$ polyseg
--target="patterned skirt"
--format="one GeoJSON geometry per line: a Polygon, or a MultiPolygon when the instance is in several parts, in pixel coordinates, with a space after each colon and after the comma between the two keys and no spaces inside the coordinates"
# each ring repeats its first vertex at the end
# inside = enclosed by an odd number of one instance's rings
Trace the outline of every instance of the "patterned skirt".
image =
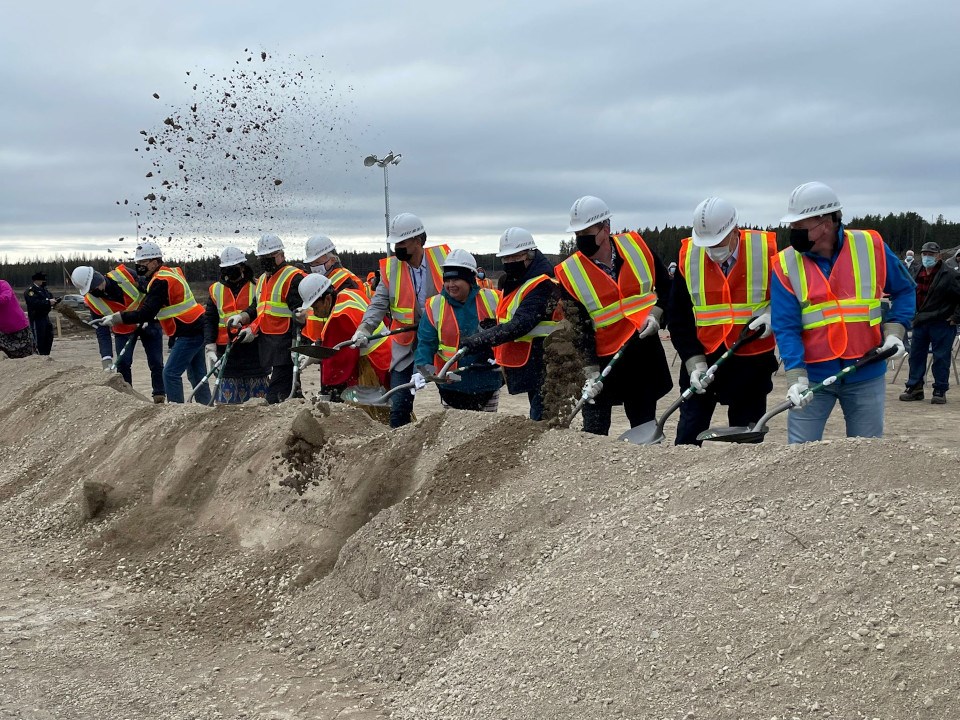
{"type": "Polygon", "coordinates": [[[269,376],[250,376],[252,377],[228,378],[222,378],[215,401],[220,404],[239,404],[254,398],[262,398],[266,396],[269,384],[269,376]]]}
{"type": "Polygon", "coordinates": [[[36,349],[33,336],[29,326],[21,330],[11,333],[0,333],[0,351],[3,351],[9,358],[20,358],[27,357],[36,353],[36,349]]]}

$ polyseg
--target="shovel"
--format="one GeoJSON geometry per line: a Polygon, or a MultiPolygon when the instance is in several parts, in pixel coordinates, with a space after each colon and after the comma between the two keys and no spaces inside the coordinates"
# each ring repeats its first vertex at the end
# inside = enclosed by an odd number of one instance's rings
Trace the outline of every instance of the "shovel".
{"type": "MultiPolygon", "coordinates": [[[[738,427],[711,428],[699,434],[697,439],[703,441],[709,441],[743,443],[761,443],[769,429],[767,424],[771,418],[794,407],[793,401],[787,400],[771,409],[759,419],[754,426],[738,427]]],[[[867,365],[884,360],[895,354],[897,349],[893,347],[881,352],[879,347],[871,350],[855,362],[838,373],[808,388],[807,393],[815,393],[825,387],[833,384],[854,373],[859,369],[867,365]]]]}
{"type": "Polygon", "coordinates": [[[88,330],[92,328],[96,328],[98,324],[93,323],[97,321],[87,321],[82,319],[74,309],[59,302],[52,308],[68,319],[72,324],[81,329],[88,330]]]}
{"type": "MultiPolygon", "coordinates": [[[[312,344],[306,345],[297,345],[291,348],[293,352],[313,358],[318,359],[326,359],[332,356],[340,350],[355,345],[352,339],[340,343],[332,347],[326,347],[312,344]]],[[[403,333],[413,332],[419,329],[415,326],[398,329],[374,335],[368,337],[368,342],[403,333]]]]}
{"type": "MultiPolygon", "coordinates": [[[[658,421],[648,421],[625,432],[617,439],[639,445],[658,444],[662,442],[665,436],[663,431],[667,419],[690,397],[696,392],[691,385],[680,396],[666,411],[658,421]]],[[[734,344],[721,355],[707,371],[706,375],[712,378],[719,367],[741,347],[759,338],[763,333],[762,327],[752,331],[745,325],[734,344]]]]}
{"type": "MultiPolygon", "coordinates": [[[[348,388],[341,394],[341,398],[346,402],[357,405],[364,405],[378,407],[384,406],[389,398],[402,391],[411,389],[415,387],[415,383],[411,381],[392,388],[385,393],[381,393],[379,388],[356,386],[348,388]]],[[[466,353],[466,348],[461,348],[446,362],[435,376],[427,379],[433,382],[440,382],[444,381],[449,372],[450,367],[461,357],[466,353]]]]}
{"type": "Polygon", "coordinates": [[[291,358],[293,366],[293,375],[290,394],[287,396],[286,400],[290,400],[294,398],[299,386],[300,373],[299,360],[299,354],[296,348],[300,346],[302,339],[300,332],[298,331],[296,335],[296,344],[291,349],[291,358]]]}
{"type": "MultiPolygon", "coordinates": [[[[603,381],[609,374],[616,363],[621,357],[626,345],[626,342],[623,347],[615,353],[608,364],[603,369],[598,377],[598,381],[603,381]]],[[[589,399],[589,396],[585,390],[581,397],[575,405],[566,421],[565,425],[567,428],[581,410],[583,406],[589,399]]]]}
{"type": "Polygon", "coordinates": [[[112,363],[107,369],[108,372],[116,372],[119,363],[122,357],[124,357],[129,349],[132,353],[132,347],[139,336],[142,329],[146,327],[147,323],[143,323],[136,328],[136,329],[125,342],[120,351],[113,359],[112,363]]]}
{"type": "Polygon", "coordinates": [[[209,404],[213,407],[217,402],[217,396],[224,372],[227,366],[229,356],[236,341],[239,336],[239,332],[235,331],[229,339],[221,358],[218,358],[218,366],[216,369],[216,375],[211,396],[211,400],[209,404]]]}

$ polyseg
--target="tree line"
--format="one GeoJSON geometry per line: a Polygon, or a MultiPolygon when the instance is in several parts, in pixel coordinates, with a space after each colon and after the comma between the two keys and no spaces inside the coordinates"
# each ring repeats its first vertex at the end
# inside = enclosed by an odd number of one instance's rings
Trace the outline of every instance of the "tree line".
{"type": "MultiPolygon", "coordinates": [[[[918,253],[924,242],[936,241],[945,253],[960,246],[960,223],[948,222],[941,215],[932,223],[914,212],[856,217],[846,222],[848,229],[876,229],[896,254],[902,257],[908,248],[918,253]]],[[[0,277],[16,288],[29,286],[33,273],[40,271],[46,274],[50,285],[70,287],[69,274],[78,265],[90,265],[103,274],[115,267],[116,261],[107,256],[91,258],[83,255],[76,254],[43,259],[39,258],[27,259],[12,262],[5,258],[0,259],[0,277]]],[[[666,263],[678,258],[681,241],[691,235],[691,226],[638,229],[650,248],[666,263]]],[[[176,262],[192,282],[214,282],[219,276],[219,257],[212,256],[176,262]]],[[[339,253],[343,265],[362,277],[377,269],[383,253],[344,251],[339,253]]],[[[474,255],[479,265],[492,275],[502,271],[502,262],[492,253],[474,255]]],[[[783,227],[767,227],[766,230],[776,231],[779,248],[787,247],[789,230],[783,227]]],[[[566,257],[575,249],[574,241],[569,239],[561,242],[559,258],[566,257]]],[[[253,253],[247,255],[251,267],[258,268],[253,253]]]]}

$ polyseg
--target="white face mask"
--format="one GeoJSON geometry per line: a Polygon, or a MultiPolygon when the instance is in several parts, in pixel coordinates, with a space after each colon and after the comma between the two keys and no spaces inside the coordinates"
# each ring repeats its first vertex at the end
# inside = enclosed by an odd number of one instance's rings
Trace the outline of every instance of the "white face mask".
{"type": "Polygon", "coordinates": [[[713,262],[720,264],[727,260],[733,253],[732,247],[727,246],[706,247],[706,252],[713,262]]]}
{"type": "Polygon", "coordinates": [[[316,273],[322,276],[327,276],[327,270],[325,264],[321,264],[309,266],[311,273],[316,273]]]}

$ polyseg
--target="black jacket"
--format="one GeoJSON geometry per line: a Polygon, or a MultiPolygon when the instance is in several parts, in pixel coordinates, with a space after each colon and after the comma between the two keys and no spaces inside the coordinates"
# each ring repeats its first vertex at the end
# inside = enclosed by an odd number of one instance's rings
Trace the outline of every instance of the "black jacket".
{"type": "Polygon", "coordinates": [[[41,286],[34,283],[25,291],[24,296],[27,307],[29,322],[49,322],[48,316],[52,308],[49,301],[53,296],[46,286],[41,286]]]}
{"type": "MultiPolygon", "coordinates": [[[[932,322],[953,320],[954,324],[960,324],[960,272],[954,270],[941,261],[932,280],[923,304],[918,306],[913,322],[914,326],[932,322]]],[[[911,273],[915,281],[922,266],[916,262],[917,270],[911,273]]]]}
{"type": "MultiPolygon", "coordinates": [[[[482,341],[484,347],[497,346],[523,336],[531,331],[542,321],[550,319],[558,303],[559,289],[554,282],[540,284],[523,299],[511,320],[474,334],[471,339],[482,341]]],[[[543,338],[535,338],[532,343],[530,358],[524,366],[517,368],[504,368],[509,394],[515,394],[538,390],[542,384],[544,376],[544,357],[543,338]]],[[[537,249],[534,259],[522,277],[514,279],[504,277],[502,288],[504,298],[528,281],[542,275],[554,278],[554,265],[537,249]]]]}
{"type": "MultiPolygon", "coordinates": [[[[269,374],[270,367],[264,367],[261,362],[259,345],[261,339],[259,335],[252,343],[235,343],[232,347],[223,376],[229,378],[242,378],[264,376],[269,374]]],[[[205,307],[204,322],[204,336],[205,344],[215,344],[218,338],[219,328],[219,312],[212,297],[208,297],[205,307]]],[[[224,283],[235,295],[248,280],[252,280],[252,273],[246,273],[240,283],[224,283]]],[[[217,349],[218,357],[225,351],[226,345],[218,345],[217,349]]]]}
{"type": "MultiPolygon", "coordinates": [[[[657,334],[642,339],[635,333],[625,345],[623,354],[604,382],[604,395],[613,404],[621,404],[627,398],[639,401],[663,397],[674,386],[661,341],[657,334]]],[[[587,309],[564,289],[561,289],[565,315],[574,327],[574,345],[581,355],[586,366],[598,366],[603,369],[613,356],[599,358],[596,353],[595,331],[587,309]]],[[[651,251],[654,260],[655,286],[658,290],[656,304],[664,313],[661,325],[666,325],[668,298],[666,292],[661,289],[670,287],[669,273],[658,256],[651,251]]],[[[614,264],[614,272],[618,275],[625,260],[618,256],[614,264]]]]}

